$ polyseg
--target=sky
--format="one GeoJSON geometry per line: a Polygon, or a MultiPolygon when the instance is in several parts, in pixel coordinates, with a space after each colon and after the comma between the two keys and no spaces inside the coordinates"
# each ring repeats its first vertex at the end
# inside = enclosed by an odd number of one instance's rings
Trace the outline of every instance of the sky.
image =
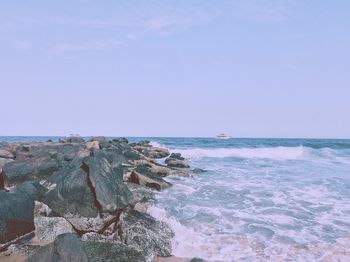
{"type": "Polygon", "coordinates": [[[350,138],[350,1],[344,0],[157,0],[138,1],[133,0],[2,0],[0,4],[0,100],[1,112],[0,135],[67,135],[72,134],[118,136],[201,136],[210,137],[224,132],[236,137],[279,137],[350,138]]]}

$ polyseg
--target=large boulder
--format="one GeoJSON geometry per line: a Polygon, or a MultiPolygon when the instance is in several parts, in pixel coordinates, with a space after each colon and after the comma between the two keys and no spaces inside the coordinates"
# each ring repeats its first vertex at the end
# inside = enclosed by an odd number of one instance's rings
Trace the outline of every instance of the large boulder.
{"type": "Polygon", "coordinates": [[[0,244],[4,244],[21,237],[33,231],[34,229],[34,216],[33,218],[34,202],[36,200],[40,200],[45,189],[41,187],[39,183],[34,183],[26,182],[17,187],[13,192],[0,192],[0,244]]]}
{"type": "Polygon", "coordinates": [[[135,170],[133,170],[130,174],[126,176],[126,180],[131,183],[133,183],[148,187],[155,189],[159,191],[170,187],[171,185],[172,184],[166,181],[161,177],[157,174],[153,172],[150,168],[144,165],[138,165],[135,170]]]}
{"type": "Polygon", "coordinates": [[[85,159],[78,165],[68,168],[53,175],[55,179],[50,181],[56,186],[47,193],[43,201],[52,211],[68,220],[77,230],[84,231],[99,231],[103,230],[104,226],[114,219],[118,214],[118,212],[132,202],[132,195],[128,188],[113,170],[107,160],[103,158],[90,157],[85,159]]]}
{"type": "Polygon", "coordinates": [[[153,260],[153,256],[148,253],[139,251],[132,247],[119,243],[101,243],[89,241],[82,242],[76,234],[68,233],[58,236],[54,242],[42,247],[35,251],[36,252],[25,261],[30,262],[132,262],[150,262],[153,260]]]}
{"type": "Polygon", "coordinates": [[[171,241],[174,236],[174,233],[167,224],[156,220],[148,214],[142,213],[135,210],[128,209],[128,210],[122,213],[120,217],[120,222],[121,239],[125,244],[134,246],[140,250],[147,250],[153,253],[158,256],[166,257],[171,255],[172,249],[171,241]]]}
{"type": "Polygon", "coordinates": [[[55,241],[47,245],[40,248],[31,256],[25,261],[29,262],[87,262],[89,261],[83,247],[83,244],[76,234],[68,233],[57,236],[55,241]]]}
{"type": "Polygon", "coordinates": [[[153,261],[153,255],[148,253],[146,251],[142,251],[138,250],[131,246],[126,245],[121,243],[101,243],[95,242],[87,241],[83,242],[83,246],[88,258],[88,261],[93,262],[149,262],[153,261]]]}
{"type": "Polygon", "coordinates": [[[96,195],[96,199],[100,206],[102,212],[110,212],[112,213],[127,206],[131,201],[132,197],[131,193],[127,187],[123,182],[122,178],[115,173],[106,159],[102,158],[91,157],[84,161],[82,168],[88,173],[91,184],[94,189],[96,195]]]}
{"type": "Polygon", "coordinates": [[[17,160],[13,162],[7,163],[2,167],[2,173],[5,185],[9,187],[25,181],[39,180],[50,175],[61,168],[63,162],[45,157],[40,158],[31,158],[24,160],[17,160]]]}

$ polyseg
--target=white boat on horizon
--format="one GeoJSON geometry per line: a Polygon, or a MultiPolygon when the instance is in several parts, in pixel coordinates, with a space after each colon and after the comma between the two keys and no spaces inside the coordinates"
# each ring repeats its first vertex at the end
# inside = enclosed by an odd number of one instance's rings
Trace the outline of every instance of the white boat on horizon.
{"type": "Polygon", "coordinates": [[[232,137],[226,134],[222,133],[216,136],[217,139],[228,139],[232,138],[232,137]]]}

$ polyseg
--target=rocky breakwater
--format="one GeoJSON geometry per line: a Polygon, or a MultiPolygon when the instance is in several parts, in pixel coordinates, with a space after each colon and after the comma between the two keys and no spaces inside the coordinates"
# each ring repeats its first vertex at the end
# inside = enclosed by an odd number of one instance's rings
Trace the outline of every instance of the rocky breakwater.
{"type": "Polygon", "coordinates": [[[155,159],[168,157],[170,154],[168,150],[151,146],[146,140],[132,145],[124,138],[108,140],[103,137],[96,137],[89,141],[74,137],[68,137],[57,142],[33,143],[0,143],[0,256],[5,257],[17,256],[15,261],[152,261],[157,257],[171,257],[171,242],[174,234],[168,225],[145,213],[146,208],[145,203],[152,199],[154,190],[163,190],[172,186],[163,178],[170,175],[189,176],[183,168],[188,167],[180,155],[172,155],[166,160],[167,166],[157,163],[155,159]]]}

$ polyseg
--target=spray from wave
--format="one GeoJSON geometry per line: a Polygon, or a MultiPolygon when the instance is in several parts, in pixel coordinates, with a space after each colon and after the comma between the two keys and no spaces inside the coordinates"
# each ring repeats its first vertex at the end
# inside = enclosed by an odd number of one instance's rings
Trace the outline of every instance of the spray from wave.
{"type": "Polygon", "coordinates": [[[225,158],[229,157],[248,158],[261,158],[266,159],[281,160],[298,159],[302,158],[305,152],[305,148],[302,146],[297,147],[284,147],[262,148],[221,148],[209,149],[199,148],[189,149],[173,150],[174,152],[181,153],[185,158],[195,159],[207,157],[212,158],[225,158]]]}

